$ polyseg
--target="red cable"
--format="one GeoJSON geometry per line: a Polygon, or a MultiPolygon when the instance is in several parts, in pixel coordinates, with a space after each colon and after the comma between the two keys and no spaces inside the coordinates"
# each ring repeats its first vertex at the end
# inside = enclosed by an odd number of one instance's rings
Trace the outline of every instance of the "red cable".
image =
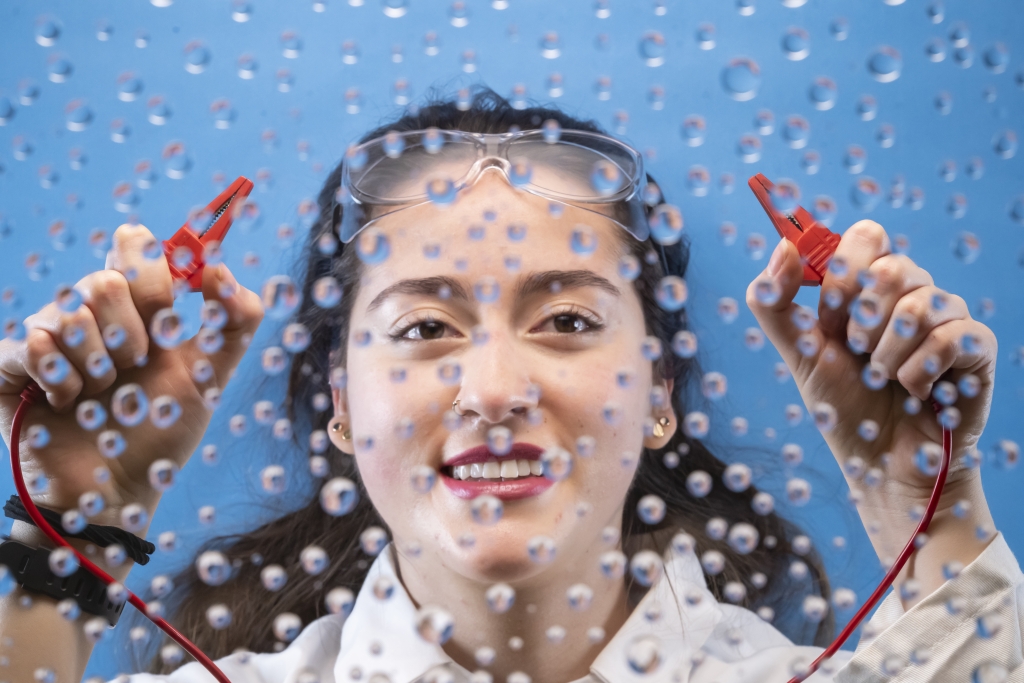
{"type": "MultiPolygon", "coordinates": [[[[906,545],[893,565],[870,597],[862,606],[842,631],[834,640],[809,666],[806,675],[795,676],[787,683],[799,683],[817,671],[821,663],[835,654],[891,585],[910,557],[916,549],[915,540],[926,531],[937,507],[947,476],[951,458],[952,444],[952,430],[943,426],[943,456],[935,484],[925,512],[915,532],[906,545]]],[[[933,399],[932,406],[937,415],[942,409],[942,405],[933,399]]]]}
{"type": "MultiPolygon", "coordinates": [[[[10,455],[15,484],[21,500],[29,515],[40,529],[57,545],[69,548],[76,556],[81,564],[108,586],[116,580],[106,573],[81,554],[48,524],[31,499],[24,480],[20,465],[19,446],[21,426],[25,410],[45,395],[35,382],[30,382],[21,393],[21,401],[12,420],[10,455]]],[[[128,601],[179,644],[198,661],[221,683],[231,683],[221,670],[196,646],[161,617],[149,614],[146,604],[133,593],[128,590],[128,601]]]]}
{"type": "MultiPolygon", "coordinates": [[[[788,683],[799,683],[817,671],[823,661],[835,654],[891,585],[916,548],[915,540],[926,531],[935,512],[947,476],[952,450],[952,431],[943,426],[943,456],[935,485],[925,512],[915,532],[879,585],[838,636],[809,666],[806,675],[793,677],[788,683]]],[[[49,525],[31,500],[21,472],[19,450],[21,425],[25,410],[44,394],[36,383],[30,382],[22,392],[21,401],[15,413],[12,423],[10,454],[16,488],[29,515],[40,529],[57,545],[69,548],[76,556],[80,564],[108,585],[115,580],[81,554],[69,544],[49,525]]],[[[161,617],[150,615],[144,602],[128,590],[128,601],[179,644],[198,661],[221,683],[231,683],[220,670],[203,652],[161,617]]],[[[942,405],[933,400],[931,405],[937,414],[941,411],[942,405]]]]}

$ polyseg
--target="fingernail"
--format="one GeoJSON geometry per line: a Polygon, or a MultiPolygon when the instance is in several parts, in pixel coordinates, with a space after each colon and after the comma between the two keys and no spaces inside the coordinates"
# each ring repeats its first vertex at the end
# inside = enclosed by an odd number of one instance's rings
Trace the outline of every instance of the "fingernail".
{"type": "Polygon", "coordinates": [[[786,240],[781,240],[776,247],[773,252],[767,267],[767,271],[770,276],[774,277],[778,274],[783,262],[786,240]]]}

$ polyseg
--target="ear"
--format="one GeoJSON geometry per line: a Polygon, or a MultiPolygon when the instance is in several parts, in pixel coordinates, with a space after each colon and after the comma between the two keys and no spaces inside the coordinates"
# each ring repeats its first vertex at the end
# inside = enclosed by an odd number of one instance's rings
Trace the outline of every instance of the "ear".
{"type": "Polygon", "coordinates": [[[674,385],[674,380],[670,378],[661,380],[657,383],[665,388],[668,399],[668,405],[657,409],[653,412],[652,417],[655,422],[662,417],[667,417],[669,421],[668,425],[664,427],[664,434],[660,437],[652,436],[646,436],[647,432],[645,428],[645,437],[643,443],[643,447],[653,450],[657,450],[663,448],[671,439],[674,435],[678,425],[678,421],[671,403],[671,398],[674,385]]]}
{"type": "Polygon", "coordinates": [[[342,434],[347,430],[351,431],[352,427],[349,412],[349,405],[347,397],[347,386],[340,388],[336,387],[332,388],[332,394],[334,409],[334,417],[331,421],[327,431],[329,437],[334,445],[343,452],[350,455],[354,455],[354,438],[343,439],[342,434]],[[333,429],[337,425],[341,425],[338,430],[333,429]]]}

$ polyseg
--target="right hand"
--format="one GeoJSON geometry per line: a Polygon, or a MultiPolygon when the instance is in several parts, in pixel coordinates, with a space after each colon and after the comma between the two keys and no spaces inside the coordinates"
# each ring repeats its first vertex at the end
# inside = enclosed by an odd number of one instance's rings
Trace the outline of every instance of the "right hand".
{"type": "Polygon", "coordinates": [[[26,335],[23,341],[0,340],[0,431],[9,448],[12,417],[20,401],[19,394],[31,378],[46,392],[46,398],[27,410],[21,432],[21,466],[26,479],[41,471],[50,482],[46,491],[32,496],[34,503],[62,512],[77,507],[80,495],[93,490],[102,494],[106,510],[88,520],[93,523],[123,526],[118,515],[128,504],[139,503],[151,516],[161,495],[149,483],[149,467],[155,460],[167,458],[182,468],[199,445],[212,415],[203,395],[210,387],[224,388],[264,315],[260,297],[239,285],[224,264],[204,268],[202,289],[205,301],[220,301],[227,314],[221,349],[208,355],[199,350],[194,337],[169,350],[160,347],[149,338],[150,322],[158,311],[173,306],[172,278],[161,245],[159,257],[149,258],[143,253],[147,244],[152,249],[155,238],[144,226],[122,225],[114,234],[105,269],[88,275],[74,286],[85,302],[74,312],[66,313],[52,302],[25,320],[26,335]],[[172,396],[182,408],[179,419],[167,428],[157,428],[149,418],[130,428],[120,424],[111,412],[111,398],[115,390],[128,383],[139,384],[151,403],[159,396],[172,396]],[[75,406],[87,398],[99,401],[107,412],[106,424],[89,432],[77,422],[75,406]],[[47,383],[40,370],[40,359],[52,353],[60,353],[70,363],[70,371],[60,383],[47,383]],[[119,430],[127,444],[122,454],[113,458],[104,457],[96,441],[99,434],[106,430],[119,430]],[[106,373],[94,378],[86,368],[90,354],[107,354],[112,362],[106,373]],[[34,450],[28,443],[29,428],[36,424],[48,429],[50,444],[34,450]],[[124,329],[124,340],[117,348],[107,349],[102,332],[114,324],[124,329]],[[75,324],[85,333],[80,344],[69,348],[61,332],[75,324]],[[209,379],[197,381],[193,368],[207,360],[214,371],[209,379]],[[94,472],[104,466],[111,473],[106,483],[97,483],[94,472]]]}

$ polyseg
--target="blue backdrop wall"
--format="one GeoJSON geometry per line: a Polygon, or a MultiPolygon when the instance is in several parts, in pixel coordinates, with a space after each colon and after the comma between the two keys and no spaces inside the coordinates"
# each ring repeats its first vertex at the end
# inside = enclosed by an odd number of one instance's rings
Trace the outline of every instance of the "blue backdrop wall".
{"type": "MultiPolygon", "coordinates": [[[[57,287],[101,267],[109,235],[131,213],[163,239],[172,235],[192,208],[205,203],[238,174],[255,179],[254,211],[238,223],[225,247],[226,260],[244,286],[257,290],[272,275],[289,272],[307,226],[300,211],[353,140],[435,86],[450,92],[479,81],[514,99],[551,103],[597,121],[647,154],[650,170],[671,202],[681,207],[693,247],[689,304],[705,368],[728,376],[729,394],[713,406],[712,432],[724,455],[743,459],[751,448],[775,455],[783,443],[799,443],[807,453],[800,471],[815,487],[810,505],[786,511],[808,529],[825,558],[834,583],[865,597],[883,574],[834,462],[812,421],[787,422],[785,406],[802,403],[793,382],[775,377],[779,356],[769,343],[757,352],[745,346],[744,331],[757,325],[743,303],[747,284],[763,267],[778,237],[744,183],[753,172],[796,180],[804,200],[839,232],[864,216],[879,221],[943,288],[963,296],[1001,341],[994,407],[981,447],[986,454],[998,439],[1019,440],[1024,394],[1024,286],[1024,156],[1016,149],[1024,127],[1024,16],[1016,0],[790,0],[540,1],[306,0],[5,1],[0,14],[0,317],[18,321],[51,300],[57,287]],[[735,320],[719,314],[723,297],[740,303],[735,320]],[[879,193],[867,202],[853,190],[874,181],[879,193]],[[748,420],[745,435],[730,431],[735,416],[748,420]]],[[[258,483],[262,467],[286,459],[254,422],[245,435],[232,437],[226,423],[234,413],[251,416],[253,400],[282,398],[281,379],[263,376],[257,351],[280,340],[280,327],[266,322],[207,433],[222,455],[212,466],[194,457],[161,504],[148,536],[176,530],[180,547],[131,572],[129,587],[139,592],[155,574],[174,572],[211,533],[250,527],[293,506],[313,484],[307,472],[292,471],[287,496],[269,496],[258,483]],[[216,506],[216,524],[199,523],[197,509],[216,506]]],[[[999,470],[986,458],[983,477],[998,526],[1016,552],[1024,551],[1024,527],[1019,520],[1020,471],[999,470]]],[[[124,669],[111,636],[98,646],[86,674],[109,678],[124,669]]],[[[0,468],[0,495],[14,493],[9,467],[0,468]]],[[[797,300],[816,309],[818,290],[804,289],[797,300]]],[[[188,296],[177,304],[195,317],[199,302],[188,296]]]]}

